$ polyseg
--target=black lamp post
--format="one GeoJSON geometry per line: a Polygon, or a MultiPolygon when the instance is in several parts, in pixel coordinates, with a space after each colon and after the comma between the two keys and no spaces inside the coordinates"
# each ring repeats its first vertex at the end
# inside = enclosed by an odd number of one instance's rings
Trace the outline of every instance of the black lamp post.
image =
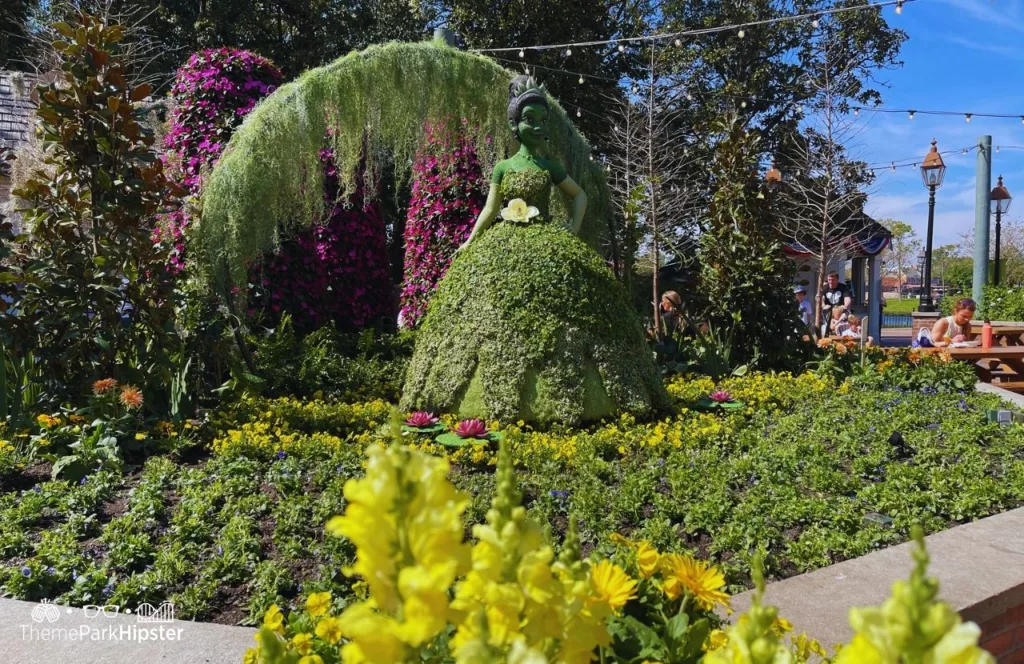
{"type": "Polygon", "coordinates": [[[922,181],[929,191],[929,208],[925,255],[924,259],[923,290],[918,310],[922,312],[934,312],[935,308],[931,293],[931,268],[935,197],[935,192],[942,184],[946,168],[940,154],[937,150],[937,141],[933,139],[930,150],[921,167],[922,181]]]}
{"type": "Polygon", "coordinates": [[[1002,176],[1000,174],[996,187],[992,189],[990,196],[990,201],[991,211],[995,216],[996,221],[995,226],[995,266],[993,280],[993,285],[999,285],[1000,273],[1000,253],[1001,231],[1001,217],[1008,211],[1012,198],[1006,187],[1003,184],[1002,176]]]}
{"type": "Polygon", "coordinates": [[[918,288],[919,304],[922,297],[923,297],[924,273],[924,268],[926,257],[925,253],[920,253],[917,257],[917,263],[920,282],[919,289],[918,288]]]}

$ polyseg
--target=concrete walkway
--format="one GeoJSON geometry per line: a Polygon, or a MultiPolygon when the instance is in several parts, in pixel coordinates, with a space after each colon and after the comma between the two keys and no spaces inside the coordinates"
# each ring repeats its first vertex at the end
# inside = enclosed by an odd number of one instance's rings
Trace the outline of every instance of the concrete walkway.
{"type": "MultiPolygon", "coordinates": [[[[940,598],[950,603],[966,619],[982,625],[1024,603],[1024,507],[928,536],[926,541],[931,561],[928,573],[940,581],[940,598]]],[[[779,607],[781,615],[793,624],[796,633],[805,632],[828,648],[853,638],[848,619],[849,608],[877,605],[889,597],[892,585],[896,580],[908,578],[913,565],[910,542],[812,572],[767,585],[765,596],[766,603],[779,607]]],[[[738,614],[750,606],[751,592],[733,597],[733,607],[738,614]]]]}
{"type": "Polygon", "coordinates": [[[0,641],[5,662],[51,664],[137,664],[141,662],[176,664],[240,664],[246,650],[254,645],[254,629],[213,624],[181,621],[159,622],[141,622],[137,615],[87,616],[82,609],[52,605],[52,609],[35,603],[0,598],[0,641]]]}

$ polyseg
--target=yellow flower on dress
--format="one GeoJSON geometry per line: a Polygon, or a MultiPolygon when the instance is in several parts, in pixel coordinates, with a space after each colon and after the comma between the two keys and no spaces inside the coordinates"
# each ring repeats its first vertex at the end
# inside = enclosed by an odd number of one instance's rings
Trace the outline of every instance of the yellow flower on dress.
{"type": "Polygon", "coordinates": [[[309,655],[313,649],[313,638],[312,634],[303,632],[294,636],[291,642],[296,652],[301,655],[309,655]]]}
{"type": "Polygon", "coordinates": [[[649,578],[657,571],[661,555],[648,541],[641,541],[637,548],[637,561],[640,572],[644,578],[649,578]]]}
{"type": "Polygon", "coordinates": [[[716,568],[703,561],[697,560],[691,557],[677,554],[665,554],[661,563],[664,581],[663,587],[666,594],[673,600],[688,593],[704,610],[711,610],[715,604],[729,605],[729,595],[721,590],[725,583],[724,575],[716,568]]]}
{"type": "Polygon", "coordinates": [[[284,625],[284,617],[279,607],[274,603],[265,614],[263,624],[269,629],[277,633],[283,633],[284,625]]]}
{"type": "Polygon", "coordinates": [[[330,608],[332,598],[329,592],[312,593],[307,599],[306,604],[306,609],[310,616],[315,617],[319,617],[325,615],[330,608]]]}
{"type": "Polygon", "coordinates": [[[603,560],[591,568],[591,581],[594,592],[593,599],[607,603],[614,611],[623,607],[631,599],[636,597],[636,581],[629,577],[622,568],[607,560],[603,560]]]}
{"type": "Polygon", "coordinates": [[[533,206],[529,206],[523,199],[517,198],[510,201],[507,207],[501,210],[501,217],[505,220],[520,223],[525,223],[534,217],[538,216],[540,213],[539,209],[533,206]]]}
{"type": "Polygon", "coordinates": [[[338,643],[342,637],[341,620],[336,617],[329,617],[321,620],[316,624],[315,632],[318,637],[333,644],[338,643]]]}

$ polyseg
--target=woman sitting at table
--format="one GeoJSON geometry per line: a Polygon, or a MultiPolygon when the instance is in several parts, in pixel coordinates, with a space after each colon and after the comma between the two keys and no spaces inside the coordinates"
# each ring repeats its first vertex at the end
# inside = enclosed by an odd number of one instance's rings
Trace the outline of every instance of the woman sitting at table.
{"type": "Polygon", "coordinates": [[[970,298],[962,298],[954,303],[953,310],[953,315],[940,318],[932,328],[930,337],[933,347],[945,347],[953,343],[965,342],[971,340],[971,321],[978,305],[970,298]]]}

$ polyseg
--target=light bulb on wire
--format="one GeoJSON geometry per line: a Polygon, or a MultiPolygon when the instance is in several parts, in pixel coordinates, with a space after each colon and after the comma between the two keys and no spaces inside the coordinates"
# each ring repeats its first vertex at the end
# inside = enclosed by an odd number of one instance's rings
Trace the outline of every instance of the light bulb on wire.
{"type": "Polygon", "coordinates": [[[682,44],[681,39],[677,38],[676,38],[674,43],[676,47],[680,47],[682,44]]]}
{"type": "Polygon", "coordinates": [[[584,79],[582,75],[581,74],[577,82],[581,85],[585,84],[584,83],[584,79]]]}
{"type": "Polygon", "coordinates": [[[912,110],[908,112],[908,119],[913,120],[914,120],[916,112],[912,110]]]}
{"type": "Polygon", "coordinates": [[[617,48],[619,53],[624,53],[625,49],[625,46],[621,44],[619,44],[617,48]]]}
{"type": "Polygon", "coordinates": [[[745,32],[743,29],[739,29],[737,33],[737,36],[741,39],[745,37],[745,32]]]}
{"type": "Polygon", "coordinates": [[[998,153],[1000,152],[1000,146],[996,146],[995,152],[998,153]]]}
{"type": "Polygon", "coordinates": [[[571,48],[567,48],[565,53],[566,57],[568,57],[572,55],[572,50],[571,48]]]}
{"type": "Polygon", "coordinates": [[[894,173],[896,172],[896,166],[894,162],[891,162],[891,168],[894,173]]]}
{"type": "Polygon", "coordinates": [[[525,51],[522,49],[520,49],[518,53],[519,58],[524,58],[525,56],[525,51]]]}
{"type": "Polygon", "coordinates": [[[967,113],[966,115],[965,113],[965,122],[968,124],[970,124],[972,116],[972,114],[971,113],[967,113]]]}
{"type": "Polygon", "coordinates": [[[745,101],[741,101],[740,107],[745,109],[747,106],[747,102],[744,100],[745,101]]]}
{"type": "Polygon", "coordinates": [[[819,22],[817,19],[813,19],[811,23],[812,27],[813,28],[817,29],[819,26],[819,22]]]}
{"type": "Polygon", "coordinates": [[[901,15],[903,11],[903,0],[897,0],[896,6],[895,10],[896,14],[901,15]]]}
{"type": "Polygon", "coordinates": [[[579,118],[581,117],[581,111],[582,110],[578,109],[576,111],[576,117],[579,118]]]}

